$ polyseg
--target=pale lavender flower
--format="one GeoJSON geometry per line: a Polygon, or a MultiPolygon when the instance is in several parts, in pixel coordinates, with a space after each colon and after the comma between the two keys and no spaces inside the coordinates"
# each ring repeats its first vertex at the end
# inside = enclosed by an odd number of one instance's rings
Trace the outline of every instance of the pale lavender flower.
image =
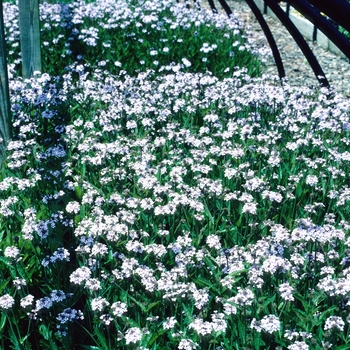
{"type": "Polygon", "coordinates": [[[69,308],[65,308],[61,313],[60,312],[56,318],[61,324],[65,324],[65,323],[74,321],[75,320],[83,320],[84,318],[82,311],[74,309],[69,308]]]}
{"type": "Polygon", "coordinates": [[[50,295],[51,301],[54,302],[60,302],[66,299],[67,297],[67,296],[64,291],[58,290],[53,290],[50,295]]]}

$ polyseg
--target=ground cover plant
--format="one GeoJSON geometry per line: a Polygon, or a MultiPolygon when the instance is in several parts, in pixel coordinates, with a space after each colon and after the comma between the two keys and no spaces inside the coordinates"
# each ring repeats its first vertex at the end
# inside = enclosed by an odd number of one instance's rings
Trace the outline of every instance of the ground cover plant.
{"type": "Polygon", "coordinates": [[[19,76],[20,62],[16,4],[4,3],[10,66],[10,84],[15,136],[8,146],[8,157],[1,174],[0,189],[0,341],[2,349],[284,349],[345,349],[349,347],[350,242],[349,237],[349,137],[350,127],[349,102],[331,90],[302,88],[297,91],[266,76],[259,77],[266,52],[251,45],[234,16],[230,19],[169,1],[148,1],[142,2],[103,0],[92,4],[81,1],[58,5],[43,4],[41,8],[44,72],[25,82],[19,76]]]}

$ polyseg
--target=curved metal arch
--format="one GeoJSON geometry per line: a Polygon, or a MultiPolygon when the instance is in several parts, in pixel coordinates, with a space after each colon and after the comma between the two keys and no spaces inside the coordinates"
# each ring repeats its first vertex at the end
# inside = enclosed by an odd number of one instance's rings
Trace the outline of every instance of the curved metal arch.
{"type": "MultiPolygon", "coordinates": [[[[314,5],[316,6],[311,6],[307,1],[295,0],[289,0],[289,2],[295,9],[301,13],[312,23],[328,37],[350,60],[350,41],[328,20],[319,13],[321,8],[325,10],[324,6],[314,5]]],[[[342,9],[345,13],[349,12],[348,20],[345,24],[347,26],[341,25],[346,29],[350,31],[350,5],[346,2],[347,6],[342,9]]],[[[343,23],[341,16],[335,16],[335,18],[339,24],[343,23]]],[[[310,2],[314,2],[314,0],[309,0],[310,2]]],[[[330,14],[333,14],[333,11],[330,11],[330,14]]],[[[324,13],[328,15],[326,11],[324,13]]]]}
{"type": "MultiPolygon", "coordinates": [[[[329,87],[329,83],[317,59],[301,34],[294,24],[278,4],[281,0],[264,0],[264,2],[275,14],[292,36],[295,41],[304,54],[321,86],[329,87]]],[[[273,53],[278,70],[280,79],[281,78],[285,77],[282,60],[280,59],[280,55],[274,39],[271,32],[261,14],[260,10],[256,11],[257,6],[253,0],[246,0],[247,4],[249,5],[262,28],[263,29],[273,53]],[[266,34],[266,33],[269,33],[269,39],[266,34]]],[[[224,3],[225,6],[222,5],[226,13],[230,15],[232,11],[225,0],[219,0],[220,4],[224,3]]],[[[337,0],[341,2],[346,0],[337,0]]]]}
{"type": "Polygon", "coordinates": [[[285,72],[281,56],[275,40],[270,29],[267,24],[264,18],[259,9],[255,3],[254,0],[246,0],[247,4],[248,4],[260,25],[263,31],[272,51],[278,71],[279,76],[281,79],[285,77],[285,72]]]}
{"type": "MultiPolygon", "coordinates": [[[[246,0],[247,4],[248,4],[259,23],[264,33],[272,51],[273,56],[277,67],[279,76],[281,79],[285,77],[285,72],[283,64],[280,53],[271,31],[266,22],[259,9],[253,0],[246,0]]],[[[228,16],[232,15],[232,10],[226,2],[225,0],[218,0],[220,4],[223,8],[228,16]]],[[[207,0],[213,12],[218,12],[214,5],[213,0],[207,0]]]]}
{"type": "MultiPolygon", "coordinates": [[[[319,11],[324,13],[338,24],[350,32],[350,3],[345,0],[307,0],[310,4],[319,9],[319,11]]],[[[288,1],[291,2],[293,1],[288,1]]]]}
{"type": "Polygon", "coordinates": [[[275,0],[264,0],[265,2],[275,14],[292,36],[295,41],[299,47],[302,51],[305,57],[308,61],[315,75],[321,86],[325,87],[329,87],[329,83],[317,59],[308,45],[306,41],[301,34],[297,28],[291,20],[278,4],[275,0]]]}

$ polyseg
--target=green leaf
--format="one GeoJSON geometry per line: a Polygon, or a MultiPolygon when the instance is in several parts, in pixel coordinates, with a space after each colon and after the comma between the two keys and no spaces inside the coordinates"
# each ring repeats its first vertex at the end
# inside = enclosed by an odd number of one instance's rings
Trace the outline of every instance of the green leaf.
{"type": "Polygon", "coordinates": [[[16,350],[22,350],[23,348],[18,340],[16,335],[14,333],[11,327],[10,330],[10,339],[13,345],[16,350]]]}
{"type": "Polygon", "coordinates": [[[0,285],[0,293],[2,293],[4,289],[5,289],[8,283],[10,282],[11,278],[9,278],[1,284],[0,285]]]}
{"type": "Polygon", "coordinates": [[[165,333],[169,330],[165,329],[163,329],[163,330],[156,332],[152,337],[149,342],[147,346],[149,347],[153,345],[155,341],[165,333]]]}
{"type": "Polygon", "coordinates": [[[137,305],[141,308],[142,312],[147,312],[147,310],[145,306],[133,297],[130,295],[127,296],[131,299],[129,300],[131,300],[137,305]]]}
{"type": "Polygon", "coordinates": [[[101,332],[97,326],[94,327],[94,332],[98,339],[98,341],[103,349],[107,349],[109,348],[107,343],[105,335],[101,332]]]}
{"type": "Polygon", "coordinates": [[[337,345],[336,350],[349,350],[350,348],[350,344],[343,344],[345,345],[338,346],[337,345]]]}
{"type": "Polygon", "coordinates": [[[254,332],[253,338],[254,348],[255,349],[259,350],[261,345],[264,345],[264,343],[261,338],[261,333],[257,332],[254,332]]]}
{"type": "MultiPolygon", "coordinates": [[[[243,344],[246,343],[246,327],[245,323],[244,323],[240,320],[238,320],[238,333],[240,337],[241,341],[243,344]]],[[[246,323],[246,320],[245,321],[246,323]]]]}
{"type": "Polygon", "coordinates": [[[52,333],[46,325],[42,324],[39,327],[39,333],[43,336],[45,340],[50,340],[52,336],[52,333]]]}
{"type": "Polygon", "coordinates": [[[82,198],[83,193],[82,189],[78,186],[75,187],[75,192],[78,200],[80,201],[82,198]]]}
{"type": "Polygon", "coordinates": [[[96,346],[86,345],[79,345],[82,349],[91,350],[101,350],[100,348],[96,346]]]}
{"type": "Polygon", "coordinates": [[[269,311],[268,306],[273,304],[276,298],[276,295],[272,295],[269,299],[268,297],[265,301],[262,301],[266,298],[259,298],[260,300],[258,301],[262,303],[259,305],[259,309],[264,311],[265,313],[269,313],[269,311]]]}
{"type": "Polygon", "coordinates": [[[156,301],[158,302],[154,302],[149,305],[146,309],[146,312],[148,312],[154,307],[159,304],[160,304],[160,301],[156,301]]]}
{"type": "Polygon", "coordinates": [[[25,279],[26,281],[28,277],[27,274],[20,264],[17,264],[16,267],[17,271],[21,278],[25,279]]]}
{"type": "Polygon", "coordinates": [[[2,262],[8,266],[12,266],[11,265],[8,260],[7,258],[0,256],[0,262],[2,262]]]}
{"type": "Polygon", "coordinates": [[[7,318],[5,313],[1,313],[0,328],[1,331],[4,327],[6,323],[6,320],[7,318]]]}

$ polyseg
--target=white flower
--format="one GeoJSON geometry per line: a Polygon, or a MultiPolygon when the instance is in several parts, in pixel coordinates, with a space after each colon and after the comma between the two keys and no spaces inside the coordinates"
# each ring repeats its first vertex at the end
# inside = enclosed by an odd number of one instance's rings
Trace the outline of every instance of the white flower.
{"type": "Polygon", "coordinates": [[[25,279],[23,279],[16,277],[13,281],[13,283],[17,290],[20,290],[21,288],[21,286],[26,286],[26,282],[25,279]]]}
{"type": "Polygon", "coordinates": [[[121,317],[123,314],[127,312],[127,308],[125,303],[118,301],[119,302],[114,302],[111,306],[111,311],[113,315],[121,317]]]}
{"type": "Polygon", "coordinates": [[[80,284],[89,279],[90,279],[91,273],[90,269],[87,267],[83,267],[76,269],[72,274],[71,272],[70,279],[71,283],[78,284],[80,284]]]}
{"type": "Polygon", "coordinates": [[[80,204],[78,202],[74,201],[67,203],[66,210],[67,212],[73,214],[71,213],[78,214],[80,211],[80,204]]]}
{"type": "Polygon", "coordinates": [[[328,317],[325,323],[324,330],[331,330],[329,329],[343,331],[344,329],[345,324],[342,318],[337,316],[332,316],[328,317]]]}
{"type": "MultiPolygon", "coordinates": [[[[237,308],[233,305],[230,303],[226,302],[223,304],[224,308],[224,313],[225,315],[229,315],[236,314],[237,312],[237,308]]],[[[228,301],[230,301],[229,299],[228,301]]]]}
{"type": "Polygon", "coordinates": [[[288,349],[291,350],[308,350],[309,348],[309,346],[303,341],[296,341],[296,342],[288,346],[288,349]]]}
{"type": "Polygon", "coordinates": [[[105,307],[110,305],[110,304],[106,299],[101,297],[98,297],[91,300],[91,307],[93,311],[103,311],[103,310],[105,307]]]}
{"type": "Polygon", "coordinates": [[[187,67],[190,67],[192,65],[190,61],[186,58],[182,58],[182,59],[183,64],[187,67]]]}
{"type": "Polygon", "coordinates": [[[135,343],[136,343],[142,339],[142,331],[137,327],[133,327],[128,329],[125,335],[126,344],[135,343]]]}
{"type": "Polygon", "coordinates": [[[163,329],[170,329],[174,328],[174,327],[177,322],[177,321],[174,316],[170,317],[167,317],[165,321],[163,323],[163,329]]]}
{"type": "Polygon", "coordinates": [[[87,280],[86,279],[85,288],[90,290],[91,291],[96,291],[101,289],[100,281],[98,279],[94,278],[91,278],[87,280]]]}
{"type": "Polygon", "coordinates": [[[273,315],[265,315],[262,320],[258,321],[254,317],[250,325],[251,328],[256,330],[258,332],[264,331],[271,334],[276,331],[280,331],[280,322],[277,316],[273,315]]]}
{"type": "Polygon", "coordinates": [[[311,186],[316,186],[318,182],[318,180],[317,176],[313,175],[308,175],[306,178],[306,184],[310,185],[311,186]]]}
{"type": "Polygon", "coordinates": [[[212,234],[214,235],[209,235],[206,240],[206,244],[211,248],[213,248],[220,249],[221,247],[220,239],[219,236],[212,234]]]}
{"type": "Polygon", "coordinates": [[[209,295],[207,291],[203,289],[198,289],[193,292],[193,297],[195,300],[195,307],[198,309],[202,309],[209,301],[209,295]]]}
{"type": "Polygon", "coordinates": [[[179,344],[178,347],[179,350],[192,350],[197,348],[198,346],[192,340],[182,339],[179,344]]]}
{"type": "Polygon", "coordinates": [[[129,130],[131,129],[135,129],[137,127],[137,123],[135,121],[131,120],[132,121],[128,121],[126,124],[126,128],[129,130]]]}
{"type": "Polygon", "coordinates": [[[106,326],[110,325],[113,320],[113,319],[109,314],[105,314],[100,316],[100,320],[106,325],[108,325],[106,326]]]}
{"type": "Polygon", "coordinates": [[[226,332],[227,326],[227,324],[224,318],[225,318],[225,314],[223,313],[219,313],[216,311],[214,311],[214,312],[211,317],[212,317],[212,326],[214,331],[217,332],[226,332]]]}
{"type": "Polygon", "coordinates": [[[90,256],[102,256],[107,254],[108,252],[108,248],[105,244],[97,242],[92,246],[90,256]]]}
{"type": "Polygon", "coordinates": [[[189,329],[194,329],[199,335],[204,336],[211,334],[213,331],[213,327],[212,323],[199,318],[196,318],[193,322],[188,325],[189,329]]]}
{"type": "Polygon", "coordinates": [[[266,198],[271,201],[275,201],[279,203],[281,203],[283,199],[282,195],[281,194],[277,192],[269,191],[266,190],[262,192],[262,196],[265,200],[266,198]]]}
{"type": "Polygon", "coordinates": [[[13,297],[8,294],[6,294],[0,297],[0,309],[9,309],[14,305],[15,301],[13,297]]]}
{"type": "Polygon", "coordinates": [[[254,294],[249,288],[245,288],[243,289],[239,287],[238,288],[238,292],[236,296],[229,299],[227,300],[239,305],[244,306],[248,305],[252,305],[253,302],[255,298],[254,294]]]}
{"type": "Polygon", "coordinates": [[[244,204],[242,209],[242,213],[253,214],[253,215],[257,214],[257,204],[253,202],[248,202],[244,204]]]}
{"type": "Polygon", "coordinates": [[[22,308],[27,308],[25,307],[31,306],[34,300],[34,296],[30,294],[20,300],[20,304],[22,308]]]}
{"type": "Polygon", "coordinates": [[[280,330],[280,322],[278,318],[274,315],[265,315],[261,321],[261,325],[262,329],[266,331],[268,333],[272,334],[272,333],[280,330]]]}
{"type": "Polygon", "coordinates": [[[10,246],[6,248],[4,252],[4,256],[8,258],[12,258],[16,259],[19,255],[20,251],[19,250],[16,246],[10,246]]]}
{"type": "Polygon", "coordinates": [[[286,301],[294,301],[293,292],[294,291],[293,286],[292,288],[288,282],[286,283],[280,284],[279,289],[279,291],[281,294],[282,299],[286,301]]]}

